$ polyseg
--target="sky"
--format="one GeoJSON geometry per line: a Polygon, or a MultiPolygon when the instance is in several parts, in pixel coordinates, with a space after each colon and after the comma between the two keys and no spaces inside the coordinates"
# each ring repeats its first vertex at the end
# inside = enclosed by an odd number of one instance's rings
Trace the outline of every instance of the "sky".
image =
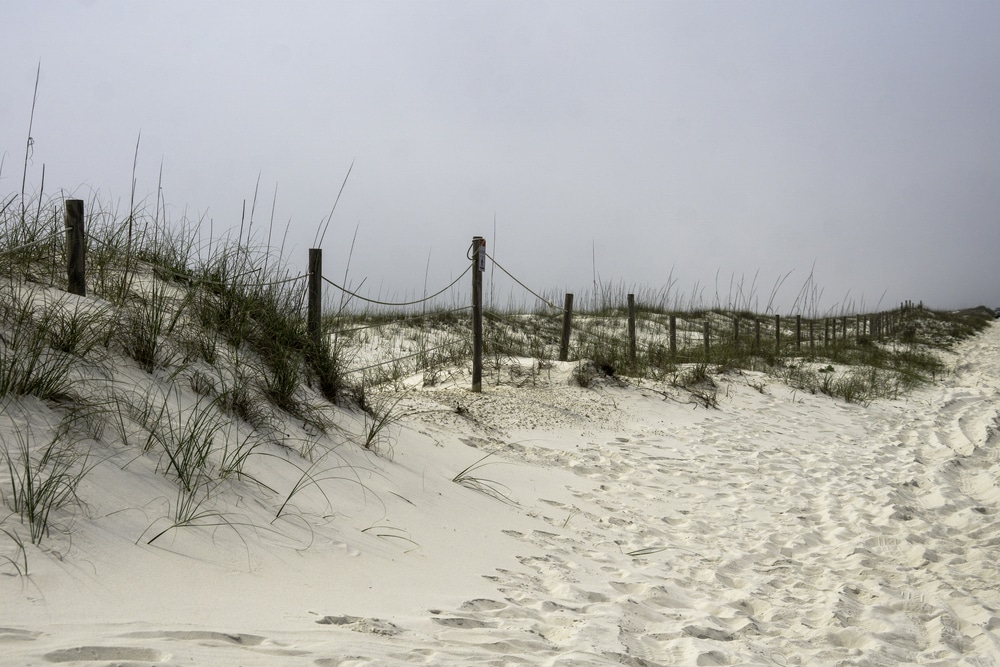
{"type": "MultiPolygon", "coordinates": [[[[940,309],[1000,304],[1000,6],[994,0],[785,2],[575,1],[305,2],[211,1],[0,0],[0,196],[20,192],[29,122],[33,144],[27,167],[28,190],[45,192],[114,203],[128,210],[137,143],[137,195],[152,208],[159,184],[171,224],[199,226],[204,237],[235,231],[257,192],[254,228],[303,270],[321,231],[325,275],[375,298],[406,299],[444,287],[465,270],[471,237],[481,235],[497,263],[542,296],[594,293],[595,284],[686,305],[746,307],[792,314],[887,309],[906,299],[940,309]],[[41,67],[33,122],[31,99],[41,67]]],[[[489,299],[499,306],[535,298],[492,266],[486,273],[489,299]]]]}

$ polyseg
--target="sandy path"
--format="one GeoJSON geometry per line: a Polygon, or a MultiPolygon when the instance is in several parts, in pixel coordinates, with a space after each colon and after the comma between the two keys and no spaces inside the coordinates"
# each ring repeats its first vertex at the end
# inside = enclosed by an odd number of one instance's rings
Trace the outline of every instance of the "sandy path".
{"type": "Polygon", "coordinates": [[[761,393],[734,377],[717,411],[672,415],[654,393],[637,402],[617,396],[624,424],[640,430],[612,438],[584,438],[568,447],[567,442],[509,445],[507,451],[530,463],[573,469],[587,483],[571,487],[573,502],[542,498],[538,515],[549,524],[522,537],[545,551],[545,555],[520,558],[522,568],[493,574],[504,600],[470,605],[465,616],[487,625],[481,641],[526,641],[537,634],[550,644],[525,663],[624,664],[991,664],[999,654],[995,629],[1000,624],[997,573],[1000,541],[997,420],[1000,407],[1000,329],[995,327],[961,348],[957,372],[945,382],[904,400],[862,408],[773,386],[761,393]]]}
{"type": "MultiPolygon", "coordinates": [[[[0,664],[276,664],[329,666],[415,664],[456,665],[994,665],[1000,658],[1000,434],[1000,325],[959,347],[954,374],[906,399],[864,407],[795,391],[774,382],[760,392],[742,375],[720,379],[719,410],[709,410],[653,388],[499,390],[479,400],[475,422],[444,412],[414,416],[394,446],[404,450],[409,429],[462,452],[471,444],[506,462],[483,474],[508,486],[514,507],[489,498],[495,511],[480,512],[481,540],[504,549],[476,563],[489,595],[453,593],[462,603],[412,614],[381,617],[345,614],[346,602],[332,598],[327,609],[314,609],[298,629],[227,631],[198,627],[64,625],[57,629],[21,627],[5,613],[0,633],[0,664]]],[[[449,404],[451,396],[425,396],[449,404]]]]}

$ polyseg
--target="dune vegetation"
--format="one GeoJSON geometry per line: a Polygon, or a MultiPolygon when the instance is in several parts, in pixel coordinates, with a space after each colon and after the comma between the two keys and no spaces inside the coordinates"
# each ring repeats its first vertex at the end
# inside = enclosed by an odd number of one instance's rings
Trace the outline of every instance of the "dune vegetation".
{"type": "MultiPolygon", "coordinates": [[[[55,531],[71,531],[73,509],[85,503],[80,484],[99,464],[135,468],[138,458],[174,489],[166,509],[134,537],[151,543],[168,531],[196,525],[233,525],[238,521],[210,500],[240,484],[240,493],[261,492],[277,519],[290,511],[290,501],[305,488],[321,488],[331,474],[330,453],[346,445],[389,456],[385,436],[407,387],[464,381],[470,370],[472,341],[468,310],[452,293],[450,303],[391,309],[338,295],[328,298],[318,345],[306,326],[306,274],[296,272],[273,244],[276,234],[247,217],[230,235],[208,237],[199,221],[169,222],[159,201],[151,212],[134,206],[123,212],[94,199],[86,204],[87,296],[67,292],[63,199],[10,194],[0,202],[0,439],[3,464],[0,491],[7,514],[0,523],[3,563],[23,575],[29,571],[26,544],[42,544],[55,531]],[[295,472],[289,488],[277,488],[249,462],[264,458],[278,460],[295,472]]],[[[884,314],[890,325],[876,333],[854,313],[834,312],[834,335],[829,337],[830,317],[809,317],[811,337],[801,341],[802,323],[728,308],[673,310],[669,293],[639,290],[635,345],[627,338],[627,288],[607,285],[579,299],[567,358],[581,388],[606,380],[623,383],[654,379],[688,390],[708,407],[715,403],[714,375],[749,370],[761,372],[800,389],[858,402],[895,397],[943,371],[937,350],[978,332],[993,318],[988,309],[946,313],[912,306],[884,314]],[[675,347],[668,345],[671,318],[675,325],[675,347]],[[704,343],[705,326],[711,329],[712,345],[704,343]]],[[[563,312],[544,303],[538,308],[487,309],[483,354],[486,384],[524,384],[546,372],[558,359],[563,312]]]]}

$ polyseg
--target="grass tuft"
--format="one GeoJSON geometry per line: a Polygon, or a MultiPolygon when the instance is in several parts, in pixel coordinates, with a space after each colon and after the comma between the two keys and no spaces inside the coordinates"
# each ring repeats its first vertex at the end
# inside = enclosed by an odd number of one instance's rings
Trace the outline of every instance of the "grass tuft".
{"type": "Polygon", "coordinates": [[[3,447],[2,453],[7,472],[7,488],[3,498],[9,509],[20,517],[22,524],[27,524],[31,543],[40,544],[49,534],[53,513],[77,502],[76,489],[88,470],[89,452],[80,452],[60,434],[55,435],[46,443],[36,448],[30,428],[15,426],[13,444],[0,433],[0,443],[3,447]]]}
{"type": "Polygon", "coordinates": [[[479,476],[477,472],[492,464],[485,461],[494,454],[491,452],[472,463],[453,477],[452,481],[468,488],[509,504],[515,504],[510,498],[510,488],[496,480],[479,476]]]}

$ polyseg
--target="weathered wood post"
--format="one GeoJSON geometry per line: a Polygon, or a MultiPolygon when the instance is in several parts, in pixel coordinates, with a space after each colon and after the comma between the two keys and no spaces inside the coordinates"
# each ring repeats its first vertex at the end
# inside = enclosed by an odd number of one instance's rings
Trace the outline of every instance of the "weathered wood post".
{"type": "Polygon", "coordinates": [[[755,349],[759,350],[761,345],[761,323],[760,319],[755,317],[755,332],[754,343],[755,349]]]}
{"type": "Polygon", "coordinates": [[[627,294],[628,312],[628,349],[629,361],[633,366],[636,362],[637,354],[636,327],[636,312],[635,297],[633,293],[627,294]]]}
{"type": "Polygon", "coordinates": [[[704,320],[703,326],[704,346],[706,358],[710,355],[710,342],[711,328],[710,321],[706,313],[704,320]]]}
{"type": "Polygon", "coordinates": [[[669,315],[669,337],[670,353],[672,357],[675,357],[677,353],[676,328],[676,315],[669,315]]]}
{"type": "Polygon", "coordinates": [[[70,199],[65,201],[65,224],[67,248],[67,267],[68,291],[79,296],[86,296],[85,245],[84,212],[84,201],[77,199],[70,199]]]}
{"type": "Polygon", "coordinates": [[[829,345],[830,333],[830,318],[824,318],[824,328],[823,341],[824,347],[829,345]]]}
{"type": "Polygon", "coordinates": [[[479,394],[482,390],[483,323],[482,302],[482,273],[485,268],[485,239],[479,236],[474,236],[472,243],[472,298],[473,332],[474,339],[473,346],[472,391],[479,394]]]}
{"type": "Polygon", "coordinates": [[[322,314],[321,310],[322,296],[322,248],[310,248],[308,254],[308,297],[307,326],[310,339],[318,350],[321,345],[321,322],[322,314]]]}
{"type": "Polygon", "coordinates": [[[814,328],[815,321],[811,318],[808,322],[808,326],[809,346],[811,350],[815,347],[814,328]]]}
{"type": "Polygon", "coordinates": [[[848,319],[846,315],[842,317],[842,331],[841,336],[842,340],[846,345],[847,339],[847,325],[848,319]]]}
{"type": "Polygon", "coordinates": [[[740,327],[740,320],[739,316],[734,316],[733,321],[733,343],[734,349],[739,349],[740,327]]]}
{"type": "Polygon", "coordinates": [[[801,350],[802,334],[801,319],[801,315],[796,315],[796,323],[795,327],[796,335],[796,350],[801,350]]]}
{"type": "Polygon", "coordinates": [[[780,315],[775,315],[775,339],[776,349],[775,347],[776,354],[780,354],[781,340],[781,319],[780,315]]]}
{"type": "Polygon", "coordinates": [[[567,361],[571,332],[571,325],[574,295],[571,293],[566,293],[564,299],[564,304],[562,330],[562,334],[560,346],[559,357],[559,361],[567,361]]]}

